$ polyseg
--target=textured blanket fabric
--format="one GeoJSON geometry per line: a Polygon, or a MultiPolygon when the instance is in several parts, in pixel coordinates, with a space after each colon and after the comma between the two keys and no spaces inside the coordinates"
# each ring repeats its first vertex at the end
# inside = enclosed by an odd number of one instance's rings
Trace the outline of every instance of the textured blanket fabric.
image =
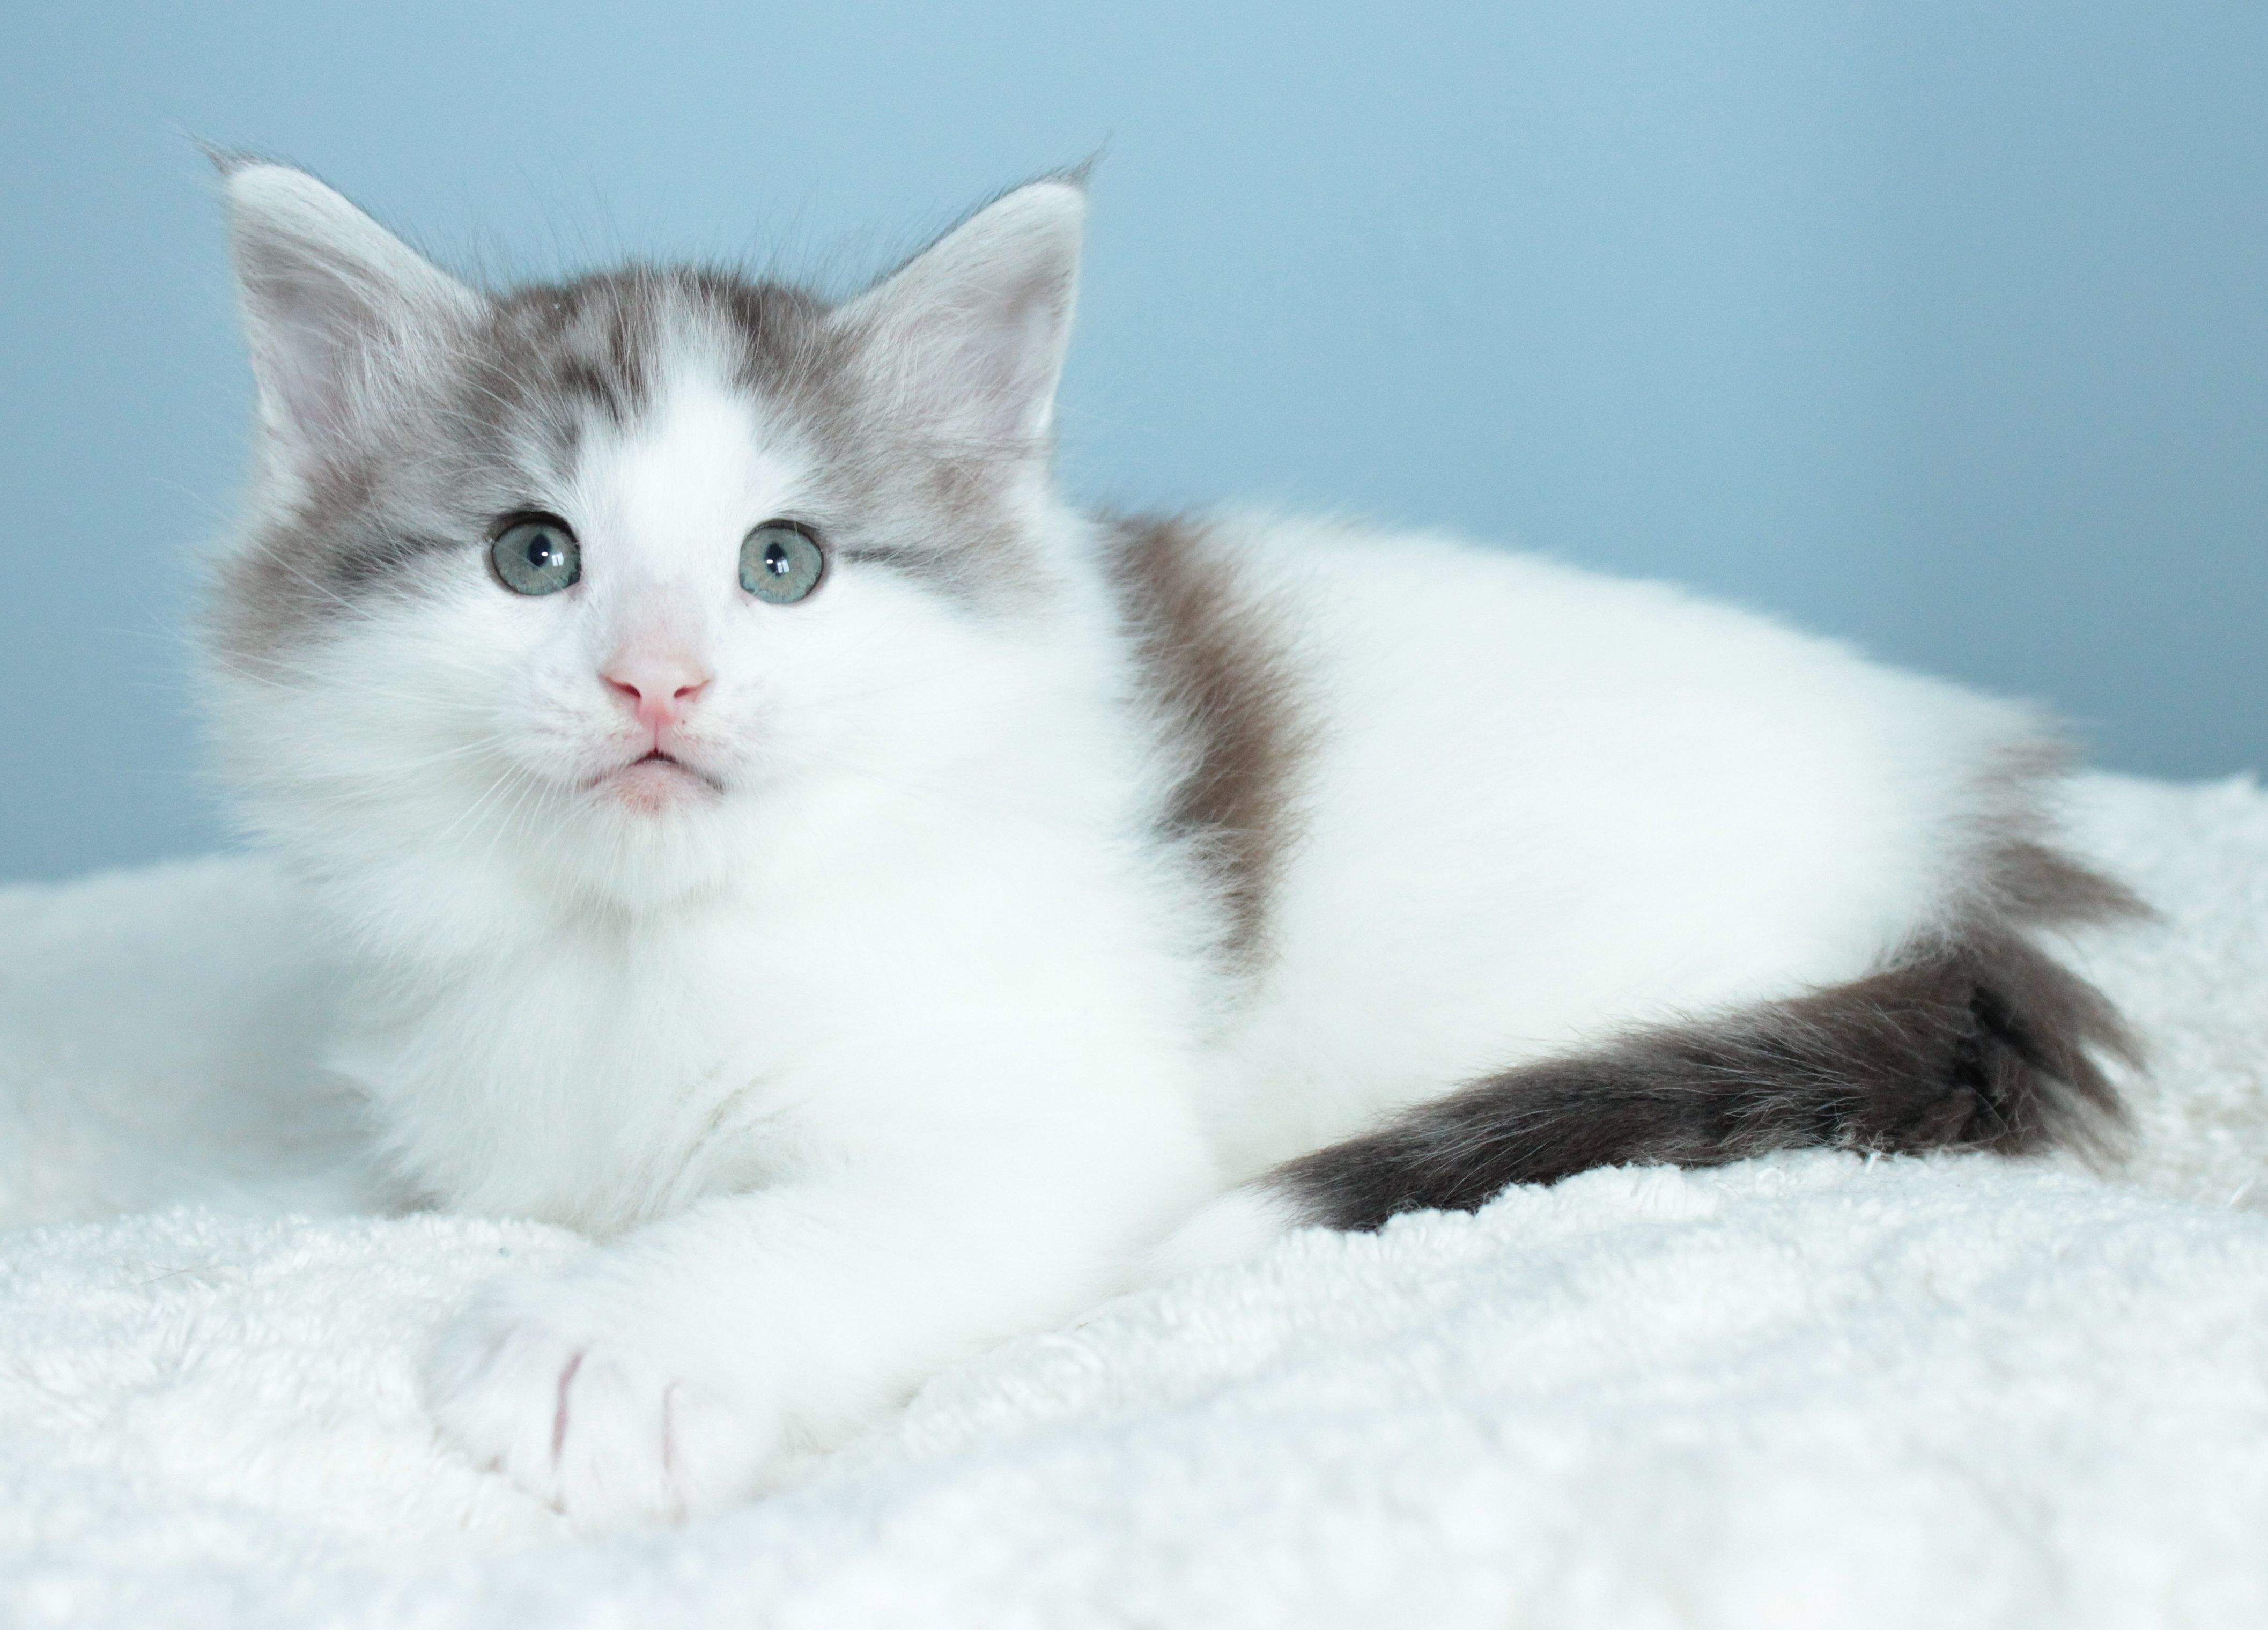
{"type": "Polygon", "coordinates": [[[2081,960],[2135,1017],[2154,1051],[2132,1152],[2106,1176],[2054,1163],[1780,1157],[1705,1174],[1616,1169],[1507,1195],[1476,1216],[1409,1217],[1374,1236],[1298,1235],[1260,1261],[1113,1302],[1073,1328],[1012,1343],[933,1382],[905,1412],[784,1495],[688,1530],[576,1542],[554,1516],[438,1445],[416,1403],[415,1369],[437,1321],[488,1272],[580,1249],[560,1231],[487,1220],[357,1215],[379,1203],[354,1168],[351,1107],[324,1094],[309,1065],[327,984],[294,938],[290,890],[254,861],[217,860],[0,895],[0,1624],[13,1626],[2095,1626],[2268,1624],[2268,798],[2247,783],[2181,789],[2103,778],[2087,784],[2075,824],[2082,844],[2161,906],[2162,921],[2090,938],[2081,960]]]}

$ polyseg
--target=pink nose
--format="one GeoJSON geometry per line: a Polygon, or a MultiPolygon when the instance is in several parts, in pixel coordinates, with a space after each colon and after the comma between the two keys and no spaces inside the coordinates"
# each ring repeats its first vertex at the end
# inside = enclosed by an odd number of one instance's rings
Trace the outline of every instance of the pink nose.
{"type": "Polygon", "coordinates": [[[680,721],[713,676],[703,667],[684,656],[668,653],[624,653],[601,670],[601,677],[609,688],[630,702],[640,724],[657,734],[680,721]]]}

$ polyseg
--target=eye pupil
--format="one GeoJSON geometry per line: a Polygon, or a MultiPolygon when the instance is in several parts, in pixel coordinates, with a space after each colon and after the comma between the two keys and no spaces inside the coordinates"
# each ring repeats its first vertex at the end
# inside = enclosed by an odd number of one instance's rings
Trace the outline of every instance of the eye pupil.
{"type": "Polygon", "coordinates": [[[539,533],[528,542],[526,557],[531,564],[540,569],[550,566],[556,557],[556,549],[549,534],[539,533]]]}
{"type": "Polygon", "coordinates": [[[767,546],[762,561],[767,570],[774,575],[783,577],[788,575],[793,569],[787,549],[778,542],[772,542],[767,546]]]}

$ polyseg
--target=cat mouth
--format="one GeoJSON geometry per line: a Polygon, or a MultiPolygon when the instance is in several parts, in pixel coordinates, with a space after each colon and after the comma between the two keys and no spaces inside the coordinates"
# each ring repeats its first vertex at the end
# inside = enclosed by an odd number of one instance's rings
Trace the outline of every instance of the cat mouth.
{"type": "Polygon", "coordinates": [[[638,808],[660,808],[685,792],[696,788],[721,795],[725,790],[722,782],[711,774],[657,747],[638,757],[600,774],[589,784],[593,790],[609,790],[638,808]]]}

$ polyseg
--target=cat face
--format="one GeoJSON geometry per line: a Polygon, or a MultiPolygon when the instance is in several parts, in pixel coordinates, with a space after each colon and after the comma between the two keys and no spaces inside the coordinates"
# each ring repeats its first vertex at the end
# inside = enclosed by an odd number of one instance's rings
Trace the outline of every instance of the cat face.
{"type": "Polygon", "coordinates": [[[257,821],[303,852],[364,866],[394,855],[502,867],[588,893],[643,903],[701,888],[756,856],[786,807],[920,783],[973,750],[1022,687],[1060,591],[1045,467],[1053,391],[1070,315],[1082,200],[1075,187],[1044,181],[1008,195],[861,298],[833,309],[802,291],[703,272],[641,269],[490,297],[449,279],[321,184],[285,167],[253,164],[229,173],[234,245],[259,389],[261,455],[249,527],[220,564],[210,632],[216,724],[230,771],[257,821]]]}

